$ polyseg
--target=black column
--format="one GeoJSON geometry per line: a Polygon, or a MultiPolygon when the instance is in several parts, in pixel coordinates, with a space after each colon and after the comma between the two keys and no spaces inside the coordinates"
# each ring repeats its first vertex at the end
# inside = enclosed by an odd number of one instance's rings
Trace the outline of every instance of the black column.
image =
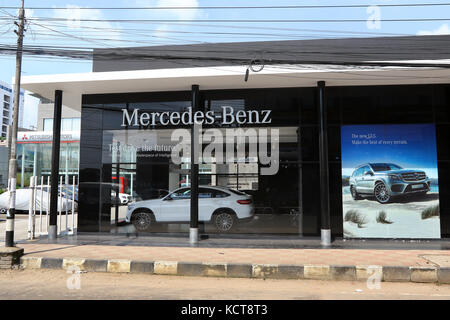
{"type": "MultiPolygon", "coordinates": [[[[191,184],[190,219],[190,242],[195,244],[198,240],[198,174],[199,168],[198,161],[199,147],[200,149],[198,138],[198,129],[195,120],[191,127],[191,184]]],[[[199,110],[199,85],[192,85],[192,114],[195,115],[195,112],[199,110]]]]}
{"type": "Polygon", "coordinates": [[[116,178],[117,188],[115,189],[116,193],[115,202],[115,225],[118,226],[119,214],[120,194],[121,190],[120,169],[120,142],[117,142],[116,164],[116,178]]]}
{"type": "Polygon", "coordinates": [[[56,239],[57,233],[58,189],[59,172],[60,152],[61,121],[62,111],[62,91],[56,89],[55,94],[54,106],[53,127],[52,157],[51,164],[51,173],[50,182],[51,186],[50,195],[50,213],[49,228],[48,235],[49,239],[56,239]]]}
{"type": "Polygon", "coordinates": [[[321,212],[321,245],[329,245],[331,241],[330,218],[329,191],[328,153],[327,124],[327,113],[325,99],[325,81],[320,81],[317,83],[318,87],[319,117],[319,149],[320,171],[320,190],[321,212]]]}

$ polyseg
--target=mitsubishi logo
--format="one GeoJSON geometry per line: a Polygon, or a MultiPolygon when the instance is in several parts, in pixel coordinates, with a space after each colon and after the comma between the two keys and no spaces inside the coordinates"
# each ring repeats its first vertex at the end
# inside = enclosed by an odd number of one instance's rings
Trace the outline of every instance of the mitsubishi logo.
{"type": "Polygon", "coordinates": [[[28,140],[28,138],[25,133],[24,136],[23,135],[22,140],[28,140]]]}

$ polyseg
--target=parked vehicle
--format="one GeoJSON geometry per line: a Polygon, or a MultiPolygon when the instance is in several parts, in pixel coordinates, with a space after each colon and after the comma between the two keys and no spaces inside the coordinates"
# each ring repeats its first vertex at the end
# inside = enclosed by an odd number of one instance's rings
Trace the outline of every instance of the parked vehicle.
{"type": "MultiPolygon", "coordinates": [[[[71,185],[63,185],[63,189],[62,192],[64,197],[68,197],[67,198],[72,200],[73,198],[77,203],[78,201],[78,186],[75,186],[75,194],[73,191],[73,186],[71,185]]],[[[40,188],[39,186],[36,188],[40,188]]],[[[45,188],[44,190],[46,190],[45,188]]]]}
{"type": "Polygon", "coordinates": [[[427,176],[425,172],[420,170],[407,170],[395,164],[389,163],[368,163],[359,166],[354,171],[349,181],[351,195],[354,200],[359,200],[365,196],[374,196],[378,202],[384,204],[389,202],[394,196],[398,196],[415,193],[426,194],[430,189],[431,181],[427,176]]]}
{"type": "Polygon", "coordinates": [[[115,190],[119,190],[119,185],[115,183],[97,182],[83,182],[78,185],[77,191],[77,200],[78,198],[82,199],[84,205],[98,204],[99,196],[103,204],[112,206],[116,205],[121,205],[122,203],[119,193],[119,200],[116,196],[115,190]]]}
{"type": "MultiPolygon", "coordinates": [[[[218,231],[225,232],[229,231],[236,225],[237,221],[248,220],[253,219],[254,211],[252,197],[249,195],[239,191],[227,188],[206,186],[199,186],[199,221],[210,222],[216,227],[218,231]]],[[[190,221],[190,187],[183,187],[172,192],[160,199],[156,199],[131,203],[128,206],[126,221],[132,223],[138,231],[146,231],[155,223],[184,223],[190,221]]]]}
{"type": "MultiPolygon", "coordinates": [[[[28,188],[16,189],[16,211],[21,212],[28,212],[30,203],[32,189],[28,188]]],[[[58,198],[58,211],[65,212],[72,210],[72,198],[65,196],[63,191],[61,205],[58,198]]],[[[0,213],[6,213],[9,207],[9,199],[10,195],[9,191],[0,194],[0,213]]],[[[48,190],[44,186],[42,193],[42,211],[45,212],[49,211],[49,200],[50,196],[48,190]]],[[[36,212],[40,212],[41,208],[41,192],[40,187],[37,187],[35,195],[35,204],[36,212]]],[[[74,206],[77,211],[77,203],[75,200],[74,206]]]]}
{"type": "Polygon", "coordinates": [[[124,205],[125,205],[129,203],[132,199],[131,195],[124,193],[119,193],[119,197],[117,198],[116,191],[112,190],[111,191],[111,195],[112,203],[116,203],[117,199],[118,201],[119,203],[117,204],[124,205]]]}

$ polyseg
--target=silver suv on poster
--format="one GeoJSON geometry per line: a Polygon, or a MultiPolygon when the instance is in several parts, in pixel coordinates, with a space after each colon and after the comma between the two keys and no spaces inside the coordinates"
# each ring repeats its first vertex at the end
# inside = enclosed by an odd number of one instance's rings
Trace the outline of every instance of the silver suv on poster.
{"type": "Polygon", "coordinates": [[[425,195],[430,189],[431,181],[423,170],[412,170],[404,169],[398,165],[391,163],[367,163],[359,166],[353,171],[349,181],[351,195],[354,200],[359,200],[365,197],[373,196],[380,203],[384,204],[391,201],[392,197],[415,193],[425,195]]]}

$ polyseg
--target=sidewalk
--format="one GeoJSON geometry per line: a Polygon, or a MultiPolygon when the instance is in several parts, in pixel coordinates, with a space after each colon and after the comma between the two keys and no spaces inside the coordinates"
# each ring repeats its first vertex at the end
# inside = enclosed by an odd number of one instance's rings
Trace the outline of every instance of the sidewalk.
{"type": "Polygon", "coordinates": [[[223,248],[150,246],[125,246],[78,244],[52,244],[27,242],[18,245],[26,250],[21,262],[24,268],[39,268],[66,269],[72,266],[76,266],[83,270],[91,272],[142,272],[154,274],[262,278],[343,280],[364,280],[378,271],[384,281],[401,281],[450,283],[450,250],[398,250],[376,249],[279,249],[257,248],[223,248]]]}
{"type": "MultiPolygon", "coordinates": [[[[28,236],[28,216],[26,215],[16,215],[15,224],[15,240],[17,241],[26,240],[28,236]]],[[[4,246],[6,227],[6,217],[4,214],[0,216],[0,246],[4,246]]]]}

